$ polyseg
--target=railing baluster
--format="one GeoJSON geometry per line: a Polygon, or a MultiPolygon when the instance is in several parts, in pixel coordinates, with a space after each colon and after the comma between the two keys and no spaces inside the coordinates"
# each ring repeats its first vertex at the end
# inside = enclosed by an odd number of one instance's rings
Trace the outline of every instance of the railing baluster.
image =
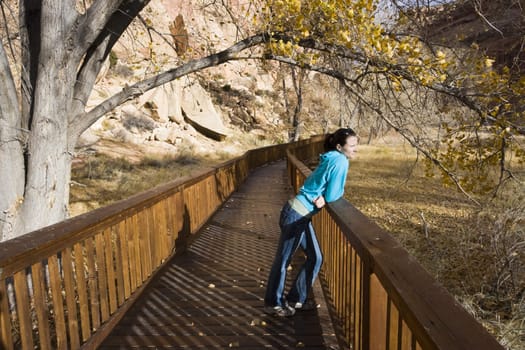
{"type": "MultiPolygon", "coordinates": [[[[40,346],[42,350],[52,349],[51,344],[49,322],[49,311],[47,303],[45,281],[44,280],[43,266],[41,262],[38,262],[32,265],[31,270],[33,285],[35,311],[37,319],[39,338],[40,346]]],[[[2,343],[0,344],[0,348],[4,348],[2,343]]],[[[2,314],[1,310],[0,314],[2,314]]]]}
{"type": "Polygon", "coordinates": [[[93,242],[93,238],[89,238],[85,240],[86,258],[87,262],[88,282],[88,290],[90,309],[91,313],[92,327],[92,331],[96,331],[100,326],[101,322],[100,315],[100,311],[99,288],[97,280],[97,270],[95,264],[95,251],[93,242]]]}
{"type": "Polygon", "coordinates": [[[153,228],[154,223],[153,218],[153,214],[155,209],[155,205],[146,209],[144,213],[144,225],[145,235],[144,239],[145,243],[145,248],[142,249],[145,256],[145,261],[146,265],[144,282],[148,279],[154,269],[155,261],[157,255],[155,241],[155,234],[161,234],[162,230],[158,230],[154,235],[153,228]]]}
{"type": "Polygon", "coordinates": [[[382,350],[386,348],[387,334],[387,293],[382,287],[376,275],[372,274],[370,281],[370,307],[369,311],[370,317],[370,327],[369,331],[370,345],[370,349],[375,350],[382,350]]]}
{"type": "Polygon", "coordinates": [[[139,239],[140,245],[139,243],[141,262],[141,284],[149,277],[151,269],[151,257],[152,255],[150,241],[150,234],[149,230],[148,219],[150,208],[146,208],[136,215],[139,239]]]}
{"type": "Polygon", "coordinates": [[[85,341],[90,337],[91,333],[91,329],[90,316],[87,287],[86,272],[87,268],[84,253],[83,247],[81,243],[74,244],[74,258],[75,264],[76,284],[79,300],[79,306],[81,325],[82,336],[82,340],[85,341]]]}
{"type": "Polygon", "coordinates": [[[116,285],[115,268],[114,251],[116,242],[113,239],[113,227],[105,229],[103,234],[104,236],[105,253],[106,265],[106,269],[108,285],[109,303],[109,311],[111,315],[116,311],[117,307],[117,294],[116,285]]]}
{"type": "Polygon", "coordinates": [[[355,265],[356,267],[355,258],[355,252],[349,243],[347,243],[350,252],[349,257],[349,273],[348,280],[350,284],[350,289],[348,295],[348,304],[347,308],[349,312],[348,316],[349,320],[347,324],[347,328],[348,330],[346,338],[348,343],[353,349],[357,348],[355,343],[356,335],[356,308],[357,310],[356,301],[356,294],[355,265]]]}
{"type": "Polygon", "coordinates": [[[388,302],[387,317],[388,315],[388,349],[398,350],[400,346],[400,337],[399,339],[401,317],[394,303],[389,299],[388,302]]]}
{"type": "Polygon", "coordinates": [[[7,292],[6,283],[3,277],[0,281],[0,349],[13,350],[13,344],[11,322],[11,313],[9,309],[8,296],[7,292]]]}
{"type": "Polygon", "coordinates": [[[135,287],[133,290],[133,292],[142,285],[143,278],[142,277],[142,266],[144,262],[142,257],[141,240],[141,232],[144,230],[139,226],[138,217],[139,213],[135,213],[130,219],[131,230],[133,239],[134,259],[135,274],[136,280],[135,287]]]}
{"type": "MultiPolygon", "coordinates": [[[[189,215],[188,210],[184,202],[184,191],[182,190],[174,195],[174,197],[171,203],[170,209],[172,217],[172,227],[173,231],[172,238],[172,249],[178,249],[177,244],[180,240],[181,233],[184,229],[185,225],[190,225],[187,216],[189,215]]],[[[176,253],[179,251],[175,251],[176,253]]]]}
{"type": "MultiPolygon", "coordinates": [[[[343,285],[341,298],[342,300],[341,314],[341,318],[343,325],[344,329],[349,329],[349,321],[350,305],[349,300],[351,285],[349,275],[349,271],[350,267],[349,260],[350,251],[349,247],[345,241],[341,238],[342,252],[342,258],[341,262],[342,266],[342,271],[341,280],[343,285]]],[[[339,235],[342,235],[341,231],[339,235]]]]}
{"type": "Polygon", "coordinates": [[[132,222],[132,217],[130,217],[125,219],[125,234],[126,232],[125,244],[127,247],[127,253],[129,265],[130,283],[130,295],[136,290],[137,286],[137,259],[135,256],[136,249],[135,248],[135,232],[134,226],[132,222]]]}
{"type": "Polygon", "coordinates": [[[128,244],[128,236],[127,225],[125,219],[118,224],[118,228],[117,237],[119,250],[118,251],[118,263],[117,267],[118,271],[117,279],[117,283],[123,287],[123,290],[119,288],[119,305],[123,305],[124,301],[128,299],[131,294],[131,270],[128,255],[129,251],[128,244]]]}
{"type": "Polygon", "coordinates": [[[55,331],[57,343],[56,346],[58,350],[66,349],[68,348],[67,339],[67,334],[64,310],[63,301],[61,277],[57,255],[51,255],[48,260],[49,275],[53,306],[53,312],[55,324],[55,331]]]}
{"type": "Polygon", "coordinates": [[[95,236],[95,246],[97,270],[99,296],[100,304],[101,318],[101,322],[105,322],[109,317],[110,314],[109,309],[108,283],[106,274],[107,270],[105,258],[105,249],[103,233],[102,231],[95,236]]]}
{"type": "Polygon", "coordinates": [[[164,256],[162,249],[165,244],[165,224],[163,220],[164,217],[163,206],[164,201],[154,205],[152,208],[148,217],[148,227],[150,231],[149,240],[150,249],[151,253],[151,266],[150,275],[160,264],[160,259],[163,254],[164,256]],[[158,227],[156,231],[154,227],[158,227]]]}
{"type": "Polygon", "coordinates": [[[14,284],[16,296],[16,301],[17,313],[20,330],[20,335],[23,349],[33,349],[32,324],[31,315],[29,307],[30,307],[31,303],[28,291],[27,278],[28,277],[25,270],[15,273],[14,278],[14,284]]]}
{"type": "Polygon", "coordinates": [[[70,346],[71,349],[76,349],[80,347],[79,333],[76,296],[75,287],[75,281],[73,273],[73,267],[72,252],[71,248],[66,248],[61,252],[65,292],[66,305],[67,309],[67,319],[69,332],[70,346]]]}
{"type": "Polygon", "coordinates": [[[402,330],[401,345],[401,349],[411,350],[413,348],[412,346],[413,336],[411,331],[407,324],[403,321],[402,322],[402,330]]]}

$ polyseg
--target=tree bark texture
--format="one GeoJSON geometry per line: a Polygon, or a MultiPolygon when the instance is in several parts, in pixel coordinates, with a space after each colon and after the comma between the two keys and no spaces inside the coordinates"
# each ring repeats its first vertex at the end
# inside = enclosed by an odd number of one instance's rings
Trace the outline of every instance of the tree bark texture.
{"type": "Polygon", "coordinates": [[[14,233],[14,226],[13,222],[23,197],[24,185],[24,169],[23,146],[24,132],[21,127],[20,112],[14,82],[3,46],[0,44],[0,178],[2,182],[0,186],[0,241],[4,236],[11,237],[14,233]]]}

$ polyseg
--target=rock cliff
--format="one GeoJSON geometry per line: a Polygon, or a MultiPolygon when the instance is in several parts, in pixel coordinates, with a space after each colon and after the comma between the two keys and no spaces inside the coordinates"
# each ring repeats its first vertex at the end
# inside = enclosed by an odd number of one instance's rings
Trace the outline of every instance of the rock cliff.
{"type": "MultiPolygon", "coordinates": [[[[101,119],[82,135],[79,145],[79,150],[88,149],[112,154],[115,150],[103,147],[101,140],[109,139],[127,144],[143,153],[176,153],[179,148],[191,145],[197,153],[212,153],[217,147],[228,149],[236,155],[248,147],[244,142],[255,138],[238,136],[245,133],[256,135],[259,147],[269,133],[273,136],[267,143],[287,140],[286,130],[277,131],[276,126],[281,125],[284,106],[276,96],[274,88],[276,82],[270,65],[266,64],[266,69],[250,60],[240,60],[185,77],[144,93],[140,98],[127,102],[101,119]]],[[[93,107],[122,88],[157,72],[176,67],[194,56],[202,56],[202,52],[216,52],[232,45],[238,37],[238,25],[222,7],[196,0],[188,1],[155,0],[146,8],[140,21],[134,24],[114,48],[89,101],[88,108],[93,107]]],[[[242,11],[241,5],[233,2],[233,10],[242,11]]]]}

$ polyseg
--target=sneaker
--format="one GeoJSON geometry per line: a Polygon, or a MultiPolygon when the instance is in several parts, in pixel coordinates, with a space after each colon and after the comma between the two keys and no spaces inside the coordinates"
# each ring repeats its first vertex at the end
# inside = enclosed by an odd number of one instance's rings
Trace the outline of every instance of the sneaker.
{"type": "Polygon", "coordinates": [[[295,314],[295,310],[294,308],[287,305],[283,306],[265,306],[264,308],[264,312],[271,315],[274,315],[282,317],[289,317],[294,315],[295,314]]]}
{"type": "Polygon", "coordinates": [[[293,308],[297,311],[307,311],[314,310],[320,307],[320,304],[316,303],[314,300],[310,299],[303,303],[297,302],[291,304],[293,308]]]}

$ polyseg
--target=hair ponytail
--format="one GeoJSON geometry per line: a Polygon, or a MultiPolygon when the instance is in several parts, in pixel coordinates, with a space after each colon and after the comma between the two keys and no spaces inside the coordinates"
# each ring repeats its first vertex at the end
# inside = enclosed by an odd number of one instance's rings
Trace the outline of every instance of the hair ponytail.
{"type": "Polygon", "coordinates": [[[331,134],[328,134],[325,139],[324,144],[325,153],[326,152],[337,149],[337,145],[344,146],[348,137],[353,136],[357,136],[355,132],[350,128],[341,128],[331,134]]]}

